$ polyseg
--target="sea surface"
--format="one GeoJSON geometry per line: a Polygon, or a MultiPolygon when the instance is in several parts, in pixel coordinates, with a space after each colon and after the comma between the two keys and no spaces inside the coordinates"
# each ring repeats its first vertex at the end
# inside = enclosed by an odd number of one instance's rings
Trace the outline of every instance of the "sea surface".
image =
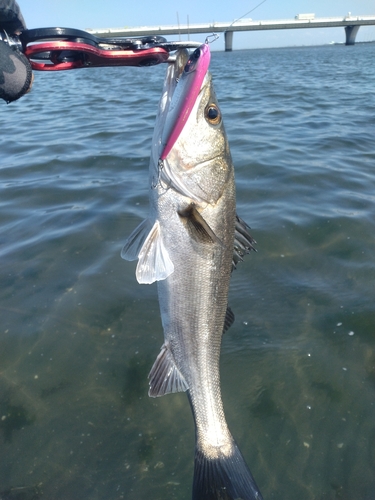
{"type": "MultiPolygon", "coordinates": [[[[0,180],[0,494],[1,500],[190,500],[194,450],[194,425],[185,393],[154,399],[149,398],[147,376],[163,342],[156,287],[135,282],[135,263],[122,260],[119,254],[127,236],[148,213],[148,162],[155,117],[166,65],[148,68],[103,68],[35,74],[33,92],[9,106],[1,101],[0,180]]],[[[223,339],[221,367],[223,397],[228,423],[266,500],[375,500],[375,45],[370,43],[347,47],[341,45],[212,53],[211,68],[235,164],[238,213],[251,227],[259,252],[252,252],[233,274],[229,302],[237,320],[223,339]]]]}

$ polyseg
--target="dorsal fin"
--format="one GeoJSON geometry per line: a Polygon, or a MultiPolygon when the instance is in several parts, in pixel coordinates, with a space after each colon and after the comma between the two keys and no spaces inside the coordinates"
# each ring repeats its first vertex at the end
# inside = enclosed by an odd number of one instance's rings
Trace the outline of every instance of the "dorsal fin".
{"type": "Polygon", "coordinates": [[[244,255],[249,254],[251,250],[256,251],[255,247],[256,241],[252,237],[249,231],[250,227],[236,214],[235,229],[235,233],[234,248],[232,264],[232,270],[236,268],[238,262],[243,261],[244,255]]]}
{"type": "Polygon", "coordinates": [[[232,325],[234,323],[235,317],[233,312],[229,306],[228,304],[225,317],[223,330],[223,334],[227,332],[227,331],[232,325]]]}

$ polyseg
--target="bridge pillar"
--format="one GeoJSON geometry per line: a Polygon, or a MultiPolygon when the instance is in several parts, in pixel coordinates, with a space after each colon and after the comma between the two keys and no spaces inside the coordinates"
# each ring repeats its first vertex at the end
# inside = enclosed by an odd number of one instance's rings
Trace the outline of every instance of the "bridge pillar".
{"type": "Polygon", "coordinates": [[[345,27],[346,39],[346,45],[354,45],[355,43],[355,39],[360,26],[359,25],[356,25],[352,26],[347,26],[345,27]]]}
{"type": "Polygon", "coordinates": [[[232,51],[233,41],[233,31],[226,31],[224,32],[225,44],[225,51],[232,51]]]}

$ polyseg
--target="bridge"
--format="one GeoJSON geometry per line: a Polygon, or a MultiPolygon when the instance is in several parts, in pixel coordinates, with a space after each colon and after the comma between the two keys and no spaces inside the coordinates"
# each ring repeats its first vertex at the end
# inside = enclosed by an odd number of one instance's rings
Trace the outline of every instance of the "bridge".
{"type": "Polygon", "coordinates": [[[102,29],[97,30],[87,29],[87,31],[99,37],[129,37],[161,35],[204,34],[224,32],[225,38],[225,51],[232,51],[233,43],[233,33],[236,31],[260,31],[265,30],[288,29],[321,28],[344,27],[346,36],[346,45],[354,45],[356,36],[360,26],[364,26],[375,25],[375,15],[371,16],[353,16],[349,13],[346,17],[315,18],[314,14],[299,14],[295,19],[254,21],[251,19],[240,19],[231,23],[227,22],[220,22],[185,25],[175,25],[153,26],[131,27],[102,29]]]}

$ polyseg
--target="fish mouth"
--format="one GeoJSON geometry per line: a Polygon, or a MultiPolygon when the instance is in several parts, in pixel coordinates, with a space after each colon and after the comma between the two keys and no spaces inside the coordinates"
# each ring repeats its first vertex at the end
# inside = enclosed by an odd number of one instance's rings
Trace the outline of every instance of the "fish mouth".
{"type": "Polygon", "coordinates": [[[208,68],[210,60],[210,50],[204,43],[191,54],[186,48],[178,50],[173,61],[169,64],[164,84],[163,91],[159,106],[159,110],[154,131],[151,160],[153,166],[152,185],[155,189],[158,183],[165,189],[172,187],[181,194],[199,202],[209,202],[207,195],[202,189],[193,188],[193,183],[186,179],[186,175],[190,169],[181,170],[175,167],[175,155],[179,153],[174,148],[182,133],[192,110],[199,104],[203,89],[207,83],[208,68]],[[190,189],[185,185],[184,178],[190,185],[190,189]]]}
{"type": "Polygon", "coordinates": [[[195,105],[210,64],[210,50],[207,44],[203,44],[191,54],[186,63],[186,52],[181,52],[177,54],[173,73],[174,81],[168,83],[173,83],[173,87],[169,86],[169,95],[167,100],[168,106],[168,115],[165,120],[161,138],[162,146],[160,153],[160,158],[164,160],[171,151],[183,130],[195,105]]]}
{"type": "Polygon", "coordinates": [[[189,54],[188,50],[184,48],[177,51],[172,61],[168,63],[167,71],[164,82],[161,99],[160,97],[158,114],[156,120],[152,144],[152,156],[155,166],[156,166],[160,157],[161,149],[161,142],[162,132],[165,126],[166,120],[175,91],[180,78],[184,70],[185,65],[189,58],[189,54]]]}
{"type": "Polygon", "coordinates": [[[178,87],[178,83],[183,73],[190,56],[190,52],[185,48],[181,48],[176,53],[172,61],[168,63],[167,72],[164,81],[161,99],[160,98],[158,114],[155,125],[151,151],[151,158],[155,168],[157,168],[160,157],[163,147],[161,143],[163,134],[173,98],[178,87]]]}
{"type": "Polygon", "coordinates": [[[168,97],[166,102],[166,106],[163,110],[163,113],[167,114],[169,110],[169,107],[178,83],[184,70],[186,64],[189,59],[190,55],[189,51],[184,48],[178,50],[175,55],[174,60],[170,65],[168,73],[166,78],[163,93],[163,97],[165,93],[168,97]]]}

